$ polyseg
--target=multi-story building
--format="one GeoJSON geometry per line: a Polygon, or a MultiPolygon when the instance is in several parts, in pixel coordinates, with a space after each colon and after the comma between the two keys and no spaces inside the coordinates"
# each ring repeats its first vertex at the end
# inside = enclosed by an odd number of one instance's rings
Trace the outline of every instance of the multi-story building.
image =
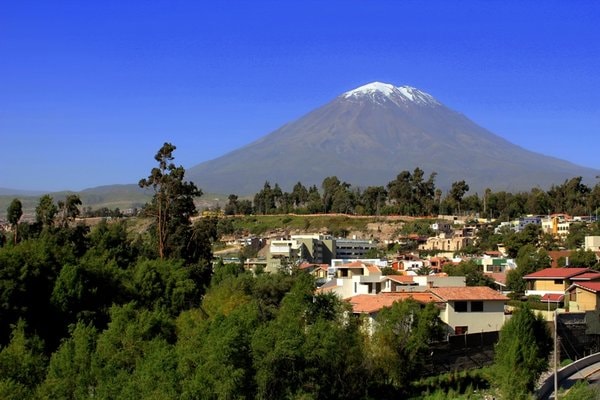
{"type": "Polygon", "coordinates": [[[337,238],[334,240],[335,246],[335,258],[344,259],[360,259],[365,257],[370,250],[376,248],[376,244],[371,240],[357,239],[353,239],[337,238]]]}

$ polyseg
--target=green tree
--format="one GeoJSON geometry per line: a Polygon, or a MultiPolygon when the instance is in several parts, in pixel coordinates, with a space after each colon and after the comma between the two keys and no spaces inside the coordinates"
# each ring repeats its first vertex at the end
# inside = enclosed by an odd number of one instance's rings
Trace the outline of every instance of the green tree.
{"type": "Polygon", "coordinates": [[[82,205],[79,195],[74,194],[70,194],[66,196],[65,201],[58,201],[58,213],[60,216],[60,222],[62,227],[67,227],[69,223],[73,222],[80,214],[79,206],[82,205]]]}
{"type": "Polygon", "coordinates": [[[464,276],[466,281],[466,286],[486,286],[494,288],[494,281],[483,273],[482,268],[473,261],[461,261],[458,265],[445,265],[442,270],[450,276],[464,276]]]}
{"type": "Polygon", "coordinates": [[[387,185],[390,200],[394,202],[398,208],[398,212],[404,214],[412,215],[411,208],[411,204],[414,204],[413,198],[412,181],[412,174],[408,171],[401,171],[394,180],[390,181],[387,185]]]}
{"type": "Polygon", "coordinates": [[[360,201],[364,208],[365,214],[370,215],[379,215],[380,211],[385,207],[387,201],[388,195],[386,189],[382,186],[369,186],[361,193],[360,197],[360,201]]]}
{"type": "Polygon", "coordinates": [[[108,314],[111,304],[122,304],[130,296],[124,285],[126,272],[118,268],[115,262],[107,262],[101,258],[88,258],[76,264],[67,264],[63,266],[57,278],[49,301],[60,314],[56,326],[63,325],[65,334],[68,325],[80,321],[91,323],[96,327],[100,329],[105,327],[108,321],[108,314]]]}
{"type": "Polygon", "coordinates": [[[410,381],[419,374],[429,350],[429,343],[442,337],[443,333],[443,325],[439,317],[439,311],[431,302],[424,306],[413,300],[395,302],[392,306],[383,309],[377,314],[375,329],[372,338],[372,347],[375,376],[397,388],[406,388],[410,381]]]}
{"type": "Polygon", "coordinates": [[[517,264],[517,268],[508,272],[507,277],[507,286],[509,290],[519,293],[524,293],[526,286],[523,276],[527,275],[542,269],[550,267],[551,260],[546,250],[544,249],[539,249],[535,246],[531,244],[527,244],[519,249],[517,256],[515,260],[517,264]]]}
{"type": "Polygon", "coordinates": [[[57,207],[54,203],[53,199],[50,195],[46,194],[41,197],[38,204],[35,209],[36,217],[36,222],[44,227],[49,227],[53,226],[55,217],[58,211],[57,207]]]}
{"type": "Polygon", "coordinates": [[[456,207],[459,214],[461,211],[461,206],[462,200],[464,196],[469,190],[469,186],[464,180],[460,180],[462,181],[453,182],[450,190],[448,194],[449,198],[456,207]]]}
{"type": "Polygon", "coordinates": [[[255,194],[254,199],[254,208],[258,214],[268,214],[274,212],[276,208],[275,197],[274,191],[271,187],[270,182],[266,181],[263,187],[259,192],[255,194]]]}
{"type": "Polygon", "coordinates": [[[316,185],[309,187],[307,204],[306,208],[309,213],[320,213],[324,211],[323,206],[323,201],[316,185]]]}
{"type": "Polygon", "coordinates": [[[176,166],[172,161],[174,160],[173,153],[176,147],[169,143],[164,143],[154,157],[158,163],[158,167],[153,168],[149,177],[139,181],[139,186],[143,188],[151,187],[154,191],[152,202],[146,206],[146,211],[154,218],[155,234],[158,255],[162,259],[172,256],[181,256],[181,254],[173,254],[175,246],[181,249],[185,248],[190,235],[189,228],[191,224],[190,217],[196,213],[194,198],[202,195],[202,191],[193,183],[184,181],[185,169],[181,166],[176,166]]]}
{"type": "Polygon", "coordinates": [[[177,359],[174,344],[176,338],[174,322],[164,310],[149,310],[137,308],[135,304],[131,303],[121,306],[111,307],[109,326],[98,336],[95,354],[92,358],[92,369],[97,385],[91,388],[96,398],[127,399],[167,399],[180,398],[179,382],[181,378],[177,371],[177,359]]]}
{"type": "Polygon", "coordinates": [[[21,201],[18,199],[13,199],[9,206],[7,210],[7,220],[11,225],[13,232],[14,244],[17,244],[18,238],[18,225],[21,218],[23,214],[22,205],[21,201]]]}
{"type": "Polygon", "coordinates": [[[322,183],[323,195],[322,199],[323,203],[323,209],[325,213],[335,212],[340,213],[347,213],[351,212],[354,206],[354,203],[349,189],[351,185],[345,182],[341,182],[336,176],[325,177],[322,183]]]}
{"type": "Polygon", "coordinates": [[[566,266],[571,267],[577,267],[598,269],[599,263],[596,255],[594,251],[588,250],[579,249],[576,251],[571,253],[569,257],[569,265],[566,265],[566,259],[562,256],[558,261],[559,266],[564,267],[566,266]]]}
{"type": "Polygon", "coordinates": [[[575,249],[580,248],[584,244],[585,236],[589,234],[589,230],[586,223],[577,222],[579,223],[574,223],[570,225],[569,229],[569,233],[564,242],[568,249],[575,249]]]}
{"type": "Polygon", "coordinates": [[[343,315],[350,309],[334,296],[313,297],[314,283],[308,274],[300,274],[295,277],[294,286],[283,300],[275,318],[271,321],[258,327],[253,336],[251,345],[256,383],[256,398],[261,399],[284,398],[321,398],[325,399],[342,398],[362,398],[369,376],[364,364],[365,355],[357,325],[355,321],[344,319],[343,315]]]}
{"type": "Polygon", "coordinates": [[[522,231],[517,233],[511,232],[505,235],[504,240],[504,244],[507,250],[509,256],[513,258],[516,257],[521,248],[526,245],[537,246],[540,240],[541,236],[541,227],[536,224],[528,224],[522,231]]]}
{"type": "Polygon", "coordinates": [[[255,388],[252,354],[249,350],[251,343],[252,336],[258,324],[258,310],[255,303],[247,303],[238,306],[227,315],[217,314],[209,320],[186,329],[186,335],[182,335],[177,345],[180,363],[179,370],[183,378],[183,385],[182,399],[249,399],[254,398],[255,388]]]}
{"type": "Polygon", "coordinates": [[[37,396],[42,399],[82,399],[89,398],[95,391],[98,384],[92,362],[96,350],[97,330],[78,321],[69,338],[64,341],[51,357],[46,377],[42,384],[38,387],[37,396]]]}
{"type": "Polygon", "coordinates": [[[234,215],[238,213],[239,205],[239,203],[238,196],[234,194],[230,194],[228,197],[228,202],[225,206],[224,211],[225,215],[234,215]]]}
{"type": "Polygon", "coordinates": [[[46,366],[46,358],[43,352],[44,348],[43,342],[36,336],[28,337],[25,332],[25,323],[21,320],[13,328],[10,343],[5,347],[0,349],[0,391],[2,391],[3,398],[17,398],[16,395],[21,394],[30,394],[33,389],[41,382],[45,374],[46,366]]]}
{"type": "Polygon", "coordinates": [[[298,208],[305,205],[308,200],[308,190],[301,182],[297,182],[293,187],[291,195],[291,199],[295,207],[298,208]]]}
{"type": "Polygon", "coordinates": [[[528,399],[541,373],[547,369],[548,363],[548,357],[551,347],[551,338],[545,322],[541,317],[537,317],[526,305],[517,310],[501,329],[499,342],[496,346],[494,368],[497,384],[505,399],[528,399]]]}
{"type": "Polygon", "coordinates": [[[149,309],[162,309],[168,311],[170,315],[174,316],[183,310],[197,303],[200,296],[199,291],[199,287],[194,281],[191,275],[193,271],[191,268],[183,266],[182,262],[178,262],[163,260],[142,260],[136,264],[133,270],[131,290],[140,306],[149,309]]]}

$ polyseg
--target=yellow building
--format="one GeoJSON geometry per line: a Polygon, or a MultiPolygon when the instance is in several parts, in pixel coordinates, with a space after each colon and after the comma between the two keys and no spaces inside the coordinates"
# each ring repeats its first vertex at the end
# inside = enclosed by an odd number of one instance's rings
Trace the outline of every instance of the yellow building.
{"type": "Polygon", "coordinates": [[[585,311],[600,311],[600,282],[593,281],[591,282],[576,282],[567,289],[568,303],[568,308],[570,312],[585,311]]]}
{"type": "Polygon", "coordinates": [[[600,279],[600,274],[587,268],[547,268],[522,277],[527,281],[527,289],[525,293],[527,296],[536,295],[542,296],[549,293],[564,294],[569,287],[576,281],[591,281],[600,279]]]}

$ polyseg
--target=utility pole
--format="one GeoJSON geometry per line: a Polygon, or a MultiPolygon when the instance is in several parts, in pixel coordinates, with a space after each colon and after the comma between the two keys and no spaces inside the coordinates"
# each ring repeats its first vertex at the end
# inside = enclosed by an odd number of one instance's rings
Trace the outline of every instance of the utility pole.
{"type": "Polygon", "coordinates": [[[558,345],[557,322],[557,308],[554,311],[554,400],[558,400],[558,357],[559,359],[558,350],[558,345]]]}

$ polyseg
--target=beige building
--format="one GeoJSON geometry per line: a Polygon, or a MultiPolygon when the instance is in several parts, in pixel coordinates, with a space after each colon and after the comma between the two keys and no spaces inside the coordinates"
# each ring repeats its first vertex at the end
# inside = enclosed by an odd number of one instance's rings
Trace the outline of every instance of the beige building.
{"type": "Polygon", "coordinates": [[[434,302],[440,309],[440,319],[446,324],[449,335],[460,335],[472,333],[499,331],[503,325],[505,320],[504,306],[509,298],[487,287],[468,287],[428,288],[420,287],[401,292],[393,292],[389,293],[383,292],[376,295],[362,294],[354,296],[348,299],[353,308],[353,313],[367,315],[366,322],[367,328],[370,332],[376,324],[376,318],[379,311],[384,307],[390,307],[394,302],[411,299],[424,304],[434,302]]]}
{"type": "Polygon", "coordinates": [[[425,250],[434,250],[454,252],[459,251],[465,247],[473,244],[473,238],[467,236],[447,234],[442,232],[437,236],[428,238],[425,244],[420,245],[418,249],[425,250]]]}
{"type": "Polygon", "coordinates": [[[584,250],[590,250],[596,252],[600,252],[600,236],[585,236],[584,241],[584,250]]]}
{"type": "Polygon", "coordinates": [[[488,287],[445,287],[430,289],[430,292],[440,298],[444,303],[440,316],[441,320],[447,324],[450,332],[456,335],[472,333],[499,331],[503,325],[505,320],[504,306],[509,299],[500,293],[488,287]]]}

